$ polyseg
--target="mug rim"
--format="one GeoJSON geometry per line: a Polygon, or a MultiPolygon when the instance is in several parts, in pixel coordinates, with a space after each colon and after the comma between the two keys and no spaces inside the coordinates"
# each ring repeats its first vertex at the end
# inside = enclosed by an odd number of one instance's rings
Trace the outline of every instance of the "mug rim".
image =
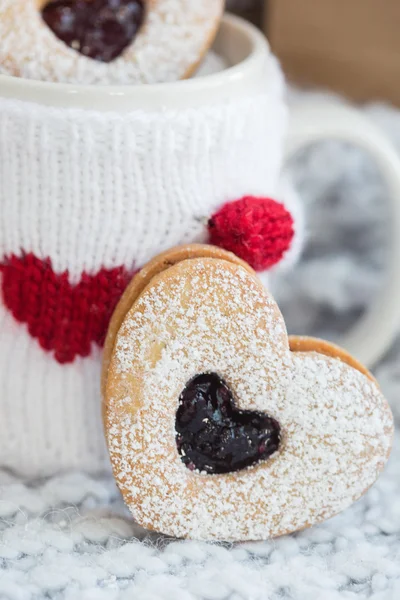
{"type": "Polygon", "coordinates": [[[232,35],[246,37],[251,50],[241,61],[219,72],[195,78],[164,83],[127,85],[90,85],[52,82],[22,78],[8,75],[0,75],[0,97],[31,102],[52,107],[78,108],[104,111],[113,110],[120,112],[128,112],[136,109],[153,110],[193,107],[207,103],[212,104],[214,100],[245,94],[249,85],[262,89],[260,73],[265,69],[266,62],[270,55],[270,48],[267,40],[260,30],[240,17],[224,13],[217,36],[226,29],[232,35]]]}

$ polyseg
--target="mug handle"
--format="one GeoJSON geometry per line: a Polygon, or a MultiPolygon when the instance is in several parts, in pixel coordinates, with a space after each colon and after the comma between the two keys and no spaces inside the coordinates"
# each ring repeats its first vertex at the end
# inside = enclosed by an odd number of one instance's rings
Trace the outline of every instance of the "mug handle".
{"type": "Polygon", "coordinates": [[[389,251],[383,286],[364,314],[350,331],[339,341],[343,347],[369,367],[373,366],[390,346],[400,327],[400,158],[388,139],[366,118],[358,111],[350,107],[324,102],[308,102],[291,109],[289,133],[286,146],[286,159],[308,145],[323,139],[337,139],[349,142],[364,148],[375,160],[387,184],[390,215],[390,224],[388,232],[389,251]]]}

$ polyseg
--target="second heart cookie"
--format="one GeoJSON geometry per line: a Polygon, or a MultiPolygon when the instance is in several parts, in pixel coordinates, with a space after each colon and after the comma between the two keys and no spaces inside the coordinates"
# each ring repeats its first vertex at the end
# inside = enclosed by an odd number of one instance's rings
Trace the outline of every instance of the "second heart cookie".
{"type": "Polygon", "coordinates": [[[391,412],[377,384],[343,353],[343,362],[322,345],[322,352],[315,352],[316,345],[303,347],[297,339],[297,353],[291,350],[283,319],[275,302],[252,272],[227,256],[187,258],[169,266],[147,279],[117,331],[105,382],[105,428],[115,476],[122,493],[136,520],[144,526],[173,536],[237,541],[263,539],[295,531],[327,519],[348,506],[372,485],[385,464],[390,451],[393,429],[391,412]]]}
{"type": "Polygon", "coordinates": [[[39,80],[81,84],[131,84],[166,82],[187,78],[193,73],[213,42],[224,7],[224,0],[14,0],[0,0],[0,71],[10,75],[39,80]]]}

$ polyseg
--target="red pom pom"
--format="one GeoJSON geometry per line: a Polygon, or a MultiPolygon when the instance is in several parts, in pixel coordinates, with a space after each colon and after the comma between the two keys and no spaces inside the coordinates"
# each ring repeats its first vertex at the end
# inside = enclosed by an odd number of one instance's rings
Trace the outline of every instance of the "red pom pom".
{"type": "Polygon", "coordinates": [[[213,215],[208,224],[210,239],[210,243],[231,251],[247,262],[257,271],[262,271],[269,268],[280,261],[290,246],[294,236],[293,218],[283,205],[270,198],[259,198],[248,196],[236,201],[226,203],[218,212],[213,215]]]}

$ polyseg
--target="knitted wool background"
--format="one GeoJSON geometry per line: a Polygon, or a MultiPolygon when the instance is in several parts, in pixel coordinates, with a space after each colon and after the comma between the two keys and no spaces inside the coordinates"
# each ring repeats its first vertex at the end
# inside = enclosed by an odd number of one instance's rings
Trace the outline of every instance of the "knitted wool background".
{"type": "MultiPolygon", "coordinates": [[[[135,526],[124,508],[111,478],[94,478],[74,473],[27,485],[3,472],[8,482],[0,490],[0,597],[5,600],[133,600],[303,600],[397,600],[400,596],[400,444],[397,435],[392,456],[384,473],[367,495],[348,510],[324,524],[298,534],[267,542],[231,545],[170,540],[147,534],[135,526]]],[[[306,204],[308,231],[307,247],[301,262],[291,274],[275,282],[290,330],[337,334],[357,317],[380,283],[380,271],[385,259],[386,191],[373,162],[356,149],[336,143],[319,144],[293,162],[292,170],[306,204]]],[[[400,336],[395,345],[374,372],[391,403],[398,423],[400,418],[400,336]]],[[[365,111],[395,141],[400,153],[400,111],[373,105],[365,111]]]]}
{"type": "MultiPolygon", "coordinates": [[[[272,59],[266,68],[263,90],[259,94],[223,100],[218,104],[188,110],[151,112],[135,111],[125,115],[73,109],[56,109],[0,98],[0,275],[1,279],[0,326],[0,465],[29,477],[46,475],[75,467],[96,473],[109,467],[102,432],[99,384],[101,347],[112,310],[133,273],[156,254],[177,244],[209,240],[208,221],[223,205],[252,195],[264,208],[266,238],[277,230],[267,224],[280,211],[279,230],[281,241],[278,251],[267,239],[268,253],[258,265],[262,269],[295,261],[301,246],[302,212],[296,195],[290,190],[279,191],[286,117],[283,79],[278,64],[272,59]],[[264,200],[267,196],[283,201],[285,210],[274,200],[264,200]]],[[[248,246],[251,228],[238,225],[248,246]]]]}

